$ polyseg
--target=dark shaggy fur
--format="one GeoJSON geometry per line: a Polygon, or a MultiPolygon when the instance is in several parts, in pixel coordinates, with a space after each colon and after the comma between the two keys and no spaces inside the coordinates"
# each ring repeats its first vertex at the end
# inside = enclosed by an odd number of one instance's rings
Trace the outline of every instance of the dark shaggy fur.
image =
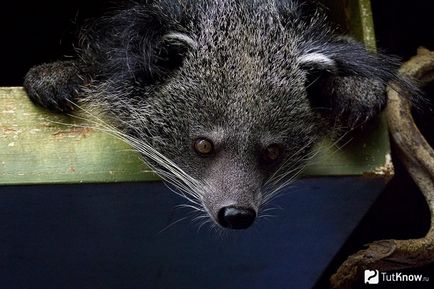
{"type": "Polygon", "coordinates": [[[130,3],[124,8],[91,22],[82,29],[77,60],[43,65],[30,69],[24,84],[32,100],[54,110],[69,111],[74,108],[72,101],[89,110],[102,112],[122,136],[143,155],[143,159],[164,178],[173,183],[188,197],[196,209],[207,213],[216,223],[228,228],[244,228],[251,224],[260,207],[301,170],[312,153],[312,148],[324,134],[333,135],[344,127],[350,128],[371,118],[383,108],[386,102],[385,87],[389,81],[395,81],[408,92],[413,87],[397,75],[398,62],[395,58],[366,51],[362,45],[335,35],[325,22],[319,11],[307,16],[295,1],[274,0],[224,1],[150,0],[130,3]],[[205,156],[197,153],[193,144],[199,140],[207,140],[212,147],[211,153],[205,156]]]}

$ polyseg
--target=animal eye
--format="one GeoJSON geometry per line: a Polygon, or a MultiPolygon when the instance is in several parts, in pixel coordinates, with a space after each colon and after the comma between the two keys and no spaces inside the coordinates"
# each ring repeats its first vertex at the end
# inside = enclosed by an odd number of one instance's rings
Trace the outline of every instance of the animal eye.
{"type": "Polygon", "coordinates": [[[212,142],[210,140],[206,139],[199,139],[194,142],[194,149],[196,153],[202,156],[208,156],[214,153],[214,146],[212,142]]]}
{"type": "Polygon", "coordinates": [[[263,155],[264,160],[269,163],[271,163],[275,162],[279,160],[282,154],[282,147],[277,144],[272,144],[265,148],[263,155]]]}

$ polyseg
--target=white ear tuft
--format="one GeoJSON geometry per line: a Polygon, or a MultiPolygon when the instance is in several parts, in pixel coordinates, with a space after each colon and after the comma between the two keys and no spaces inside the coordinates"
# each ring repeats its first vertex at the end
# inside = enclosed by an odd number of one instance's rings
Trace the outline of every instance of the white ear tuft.
{"type": "Polygon", "coordinates": [[[172,32],[163,36],[163,39],[166,40],[171,41],[180,42],[190,47],[191,48],[195,48],[197,47],[197,43],[191,37],[186,34],[178,32],[172,32]]]}
{"type": "Polygon", "coordinates": [[[304,66],[317,66],[323,68],[323,69],[332,71],[336,70],[336,64],[334,60],[327,56],[321,53],[316,52],[312,52],[304,55],[299,58],[300,63],[304,66]]]}

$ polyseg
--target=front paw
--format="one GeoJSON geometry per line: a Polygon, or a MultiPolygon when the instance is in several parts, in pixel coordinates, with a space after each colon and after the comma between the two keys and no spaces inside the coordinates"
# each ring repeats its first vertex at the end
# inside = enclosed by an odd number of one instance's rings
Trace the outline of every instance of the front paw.
{"type": "Polygon", "coordinates": [[[44,64],[31,68],[25,77],[24,86],[30,99],[35,103],[51,110],[64,113],[72,111],[75,108],[73,104],[79,92],[80,86],[82,83],[79,70],[74,61],[63,61],[48,64],[44,64]]]}

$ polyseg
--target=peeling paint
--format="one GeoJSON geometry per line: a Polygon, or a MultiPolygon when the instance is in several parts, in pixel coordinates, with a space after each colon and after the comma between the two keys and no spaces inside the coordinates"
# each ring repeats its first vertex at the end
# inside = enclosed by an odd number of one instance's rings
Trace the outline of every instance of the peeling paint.
{"type": "Polygon", "coordinates": [[[30,132],[30,134],[36,134],[42,131],[40,130],[42,129],[32,129],[28,132],[30,132]]]}
{"type": "Polygon", "coordinates": [[[394,168],[391,155],[390,153],[389,153],[385,155],[385,161],[384,165],[377,167],[371,172],[367,172],[363,173],[363,176],[368,177],[376,177],[380,176],[384,177],[386,181],[390,180],[394,175],[394,168]]]}
{"type": "Polygon", "coordinates": [[[58,130],[51,134],[54,136],[55,139],[73,138],[78,138],[80,139],[89,137],[93,130],[92,128],[84,127],[74,127],[67,130],[58,130]]]}
{"type": "Polygon", "coordinates": [[[5,127],[4,126],[0,127],[0,128],[3,134],[11,134],[16,132],[17,130],[13,128],[9,127],[5,127]]]}

